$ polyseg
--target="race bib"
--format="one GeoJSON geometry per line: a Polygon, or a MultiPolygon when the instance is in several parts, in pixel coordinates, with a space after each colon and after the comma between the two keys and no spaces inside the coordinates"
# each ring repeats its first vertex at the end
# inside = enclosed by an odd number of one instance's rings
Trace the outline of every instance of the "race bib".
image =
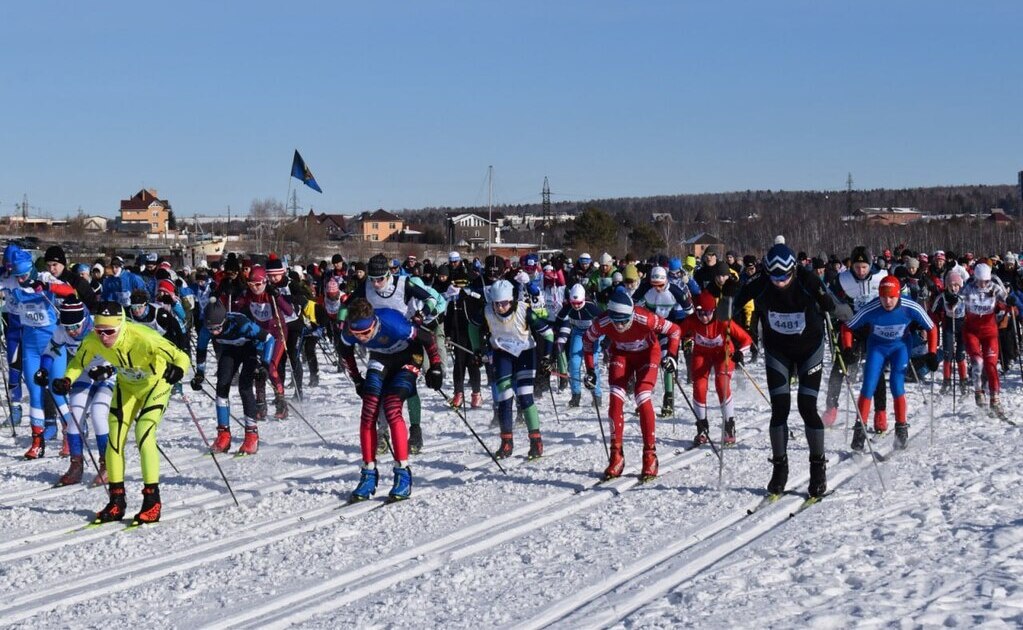
{"type": "Polygon", "coordinates": [[[784,313],[768,311],[768,322],[771,329],[781,334],[790,335],[798,335],[802,334],[806,327],[805,312],[784,313]]]}
{"type": "Polygon", "coordinates": [[[522,352],[530,347],[530,343],[526,340],[503,337],[492,337],[492,341],[494,346],[514,356],[519,356],[522,352]]]}
{"type": "Polygon", "coordinates": [[[273,315],[272,310],[271,303],[249,303],[249,309],[254,319],[261,322],[269,322],[273,315]]]}
{"type": "Polygon", "coordinates": [[[723,340],[720,336],[711,338],[709,338],[697,333],[694,337],[694,341],[697,346],[714,348],[723,346],[723,340]]]}
{"type": "Polygon", "coordinates": [[[117,371],[119,378],[123,378],[129,381],[136,381],[136,382],[144,380],[149,374],[149,373],[139,368],[131,367],[119,367],[117,371]]]}
{"type": "Polygon", "coordinates": [[[905,333],[906,325],[904,324],[897,324],[893,325],[878,325],[873,327],[873,334],[881,339],[893,341],[901,339],[905,333]]]}
{"type": "Polygon", "coordinates": [[[49,324],[49,317],[45,306],[35,303],[22,304],[22,311],[21,318],[22,324],[34,327],[43,327],[49,324]]]}

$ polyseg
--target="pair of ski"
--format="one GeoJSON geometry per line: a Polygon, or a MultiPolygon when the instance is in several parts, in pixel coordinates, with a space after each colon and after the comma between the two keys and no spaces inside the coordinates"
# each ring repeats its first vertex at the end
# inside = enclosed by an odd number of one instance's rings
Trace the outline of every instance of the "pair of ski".
{"type": "MultiPolygon", "coordinates": [[[[72,529],[67,533],[75,533],[99,528],[105,525],[116,523],[123,525],[123,521],[109,521],[103,522],[97,521],[93,521],[85,525],[72,529]]],[[[145,523],[133,518],[128,524],[123,527],[121,531],[124,532],[132,531],[137,529],[144,525],[155,525],[155,523],[145,523]]]]}
{"type": "Polygon", "coordinates": [[[803,493],[792,492],[774,493],[770,493],[763,497],[759,503],[747,510],[747,516],[751,516],[764,508],[772,505],[787,495],[803,497],[803,501],[789,514],[790,519],[809,508],[821,502],[825,498],[833,494],[834,490],[830,490],[819,496],[813,496],[803,493]]]}

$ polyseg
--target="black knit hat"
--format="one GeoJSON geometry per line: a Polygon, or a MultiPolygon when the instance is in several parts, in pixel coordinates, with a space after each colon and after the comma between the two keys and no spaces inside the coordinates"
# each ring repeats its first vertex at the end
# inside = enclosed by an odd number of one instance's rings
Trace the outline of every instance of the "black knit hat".
{"type": "Polygon", "coordinates": [[[852,264],[859,263],[865,263],[872,264],[873,262],[872,256],[866,246],[858,246],[853,249],[850,257],[852,264]]]}
{"type": "Polygon", "coordinates": [[[44,258],[46,262],[57,262],[65,266],[67,265],[67,259],[64,251],[59,245],[52,245],[45,251],[44,258]]]}
{"type": "Polygon", "coordinates": [[[71,295],[64,299],[60,307],[60,324],[69,326],[80,324],[85,318],[85,306],[76,295],[71,295]]]}
{"type": "Polygon", "coordinates": [[[341,254],[337,253],[339,254],[334,254],[331,259],[331,264],[334,264],[342,262],[344,260],[341,254]]]}
{"type": "Polygon", "coordinates": [[[240,262],[237,257],[235,253],[230,253],[227,257],[223,264],[223,268],[225,272],[240,272],[241,268],[240,262]]]}
{"type": "Polygon", "coordinates": [[[382,254],[377,254],[370,258],[367,269],[367,276],[371,278],[378,278],[387,275],[389,268],[389,264],[387,258],[382,254]]]}
{"type": "Polygon", "coordinates": [[[223,304],[218,300],[217,300],[210,303],[205,310],[204,319],[207,328],[221,326],[227,318],[227,312],[223,304]]]}

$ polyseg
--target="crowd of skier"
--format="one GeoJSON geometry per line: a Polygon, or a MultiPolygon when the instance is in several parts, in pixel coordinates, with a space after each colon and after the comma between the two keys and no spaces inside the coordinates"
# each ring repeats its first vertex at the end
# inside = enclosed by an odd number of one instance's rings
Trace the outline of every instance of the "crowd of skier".
{"type": "Polygon", "coordinates": [[[87,453],[96,472],[90,483],[108,486],[109,501],[92,520],[97,525],[126,518],[124,450],[132,427],[142,466],[142,505],[132,524],[158,522],[160,515],[158,427],[169,403],[179,397],[199,426],[181,381],[215,399],[216,434],[208,449],[215,455],[233,449],[231,391],[237,387],[243,434],[236,453],[253,456],[259,450],[259,425],[268,418],[268,382],[277,421],[299,413],[286,388],[300,401],[305,389],[319,386],[320,355],[349,377],[362,403],[360,418],[361,476],[348,501],[364,501],[376,493],[379,481],[377,458],[389,452],[394,462],[389,500],[407,499],[413,491],[409,459],[424,448],[418,382],[442,392],[466,424],[465,408],[482,408],[486,383],[500,440],[490,454],[497,462],[514,454],[516,417],[527,428],[529,460],[543,456],[542,425],[534,397],[568,395],[568,407],[580,407],[586,394],[602,426],[606,412],[610,437],[604,480],[623,475],[626,400],[634,401],[642,437],[641,480],[658,476],[656,419],[691,414],[696,426],[692,445],[731,446],[737,441],[732,389],[736,369],[752,380],[744,365],[763,359],[766,375],[772,471],[766,490],[773,497],[785,492],[788,476],[789,419],[793,387],[809,450],[809,498],[827,492],[825,430],[836,423],[843,386],[859,381],[851,449],[862,452],[872,431],[876,437],[889,431],[889,390],[896,448],[906,448],[910,434],[905,382],[939,378],[941,395],[972,395],[976,408],[1008,421],[1000,396],[1000,377],[1021,363],[1019,306],[1023,298],[1023,274],[1013,252],[983,258],[939,250],[927,254],[902,247],[875,255],[861,245],[845,257],[814,258],[793,251],[780,236],[762,257],[707,251],[698,258],[577,255],[465,258],[454,250],[442,261],[389,259],[381,253],[361,262],[334,255],[330,261],[290,266],[273,253],[261,265],[233,253],[211,264],[177,268],[154,254],[141,254],[130,264],[119,256],[71,265],[60,246],[51,246],[39,260],[13,243],[4,250],[2,275],[5,407],[12,431],[22,424],[26,401],[32,439],[23,457],[40,459],[55,442],[70,464],[56,485],[82,484],[87,453]],[[721,419],[720,445],[711,434],[708,394],[712,373],[721,419]],[[822,416],[817,404],[828,357],[831,363],[822,416]],[[653,395],[659,377],[663,388],[660,411],[655,411],[653,395]],[[676,392],[686,400],[686,414],[675,409],[676,392]],[[215,359],[207,376],[211,342],[215,359]]]}

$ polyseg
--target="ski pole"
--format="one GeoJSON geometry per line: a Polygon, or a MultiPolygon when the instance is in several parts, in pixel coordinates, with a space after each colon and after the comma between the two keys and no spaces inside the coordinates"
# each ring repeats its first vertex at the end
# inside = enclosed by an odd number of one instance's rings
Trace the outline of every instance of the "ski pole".
{"type": "Polygon", "coordinates": [[[306,418],[291,401],[286,399],[287,404],[299,417],[326,445],[330,446],[330,444],[317,430],[306,418]]]}
{"type": "Polygon", "coordinates": [[[1014,338],[1016,342],[1016,350],[1021,379],[1023,383],[1023,353],[1021,350],[1019,342],[1020,334],[1015,308],[1012,306],[1010,311],[1011,315],[1014,332],[1014,338]]]}
{"type": "Polygon", "coordinates": [[[596,412],[603,443],[608,459],[610,460],[609,448],[603,424],[603,419],[596,398],[591,394],[591,398],[596,412]]]}
{"type": "Polygon", "coordinates": [[[196,415],[191,406],[187,396],[183,392],[182,397],[192,419],[202,439],[210,451],[211,456],[223,480],[237,507],[241,507],[220,464],[214,452],[212,451],[211,446],[201,427],[196,415]]]}
{"type": "MultiPolygon", "coordinates": [[[[9,364],[7,360],[5,346],[4,351],[4,357],[3,366],[0,370],[0,376],[2,376],[6,401],[7,420],[11,423],[12,437],[17,438],[13,415],[13,404],[11,400],[9,383],[7,374],[9,369],[9,364]]],[[[5,345],[8,331],[5,321],[2,314],[0,314],[0,334],[3,338],[5,345]]]]}
{"type": "Polygon", "coordinates": [[[955,320],[954,311],[951,320],[951,328],[952,332],[951,337],[952,355],[954,362],[952,369],[952,379],[953,389],[952,393],[953,401],[953,416],[956,416],[956,408],[958,384],[959,361],[958,356],[959,344],[956,338],[955,320]]]}
{"type": "Polygon", "coordinates": [[[934,389],[935,373],[932,371],[930,381],[930,411],[929,434],[929,447],[933,447],[934,437],[934,408],[935,404],[934,393],[934,389]]]}
{"type": "Polygon", "coordinates": [[[463,422],[473,436],[494,462],[502,473],[507,475],[507,471],[503,467],[500,462],[480,437],[458,408],[450,405],[451,399],[443,390],[438,389],[438,391],[454,412],[463,422]]]}
{"type": "MultiPolygon", "coordinates": [[[[689,397],[681,383],[676,372],[673,375],[674,380],[678,389],[682,391],[684,397],[696,420],[699,420],[694,407],[689,397]]],[[[706,435],[708,442],[716,456],[721,460],[722,458],[722,454],[718,447],[710,436],[708,431],[706,435]]]]}
{"type": "MultiPolygon", "coordinates": [[[[94,456],[79,422],[73,411],[69,409],[72,420],[76,429],[81,437],[87,453],[92,464],[98,475],[101,473],[97,462],[94,456]]],[[[68,424],[68,420],[57,401],[55,396],[48,386],[41,388],[46,392],[55,407],[66,427],[68,424]]]]}
{"type": "MultiPolygon", "coordinates": [[[[864,440],[867,445],[871,458],[872,463],[879,479],[882,489],[882,494],[886,493],[886,487],[879,467],[877,463],[871,440],[869,436],[864,440]]],[[[866,421],[863,417],[858,404],[854,404],[857,420],[861,425],[861,429],[865,432],[866,428],[866,421]]],[[[853,392],[849,378],[844,378],[845,382],[850,398],[854,398],[853,392]]],[[[847,374],[847,367],[840,352],[837,356],[839,360],[842,371],[847,374]]],[[[830,329],[832,326],[830,313],[825,312],[826,322],[830,329]]]]}
{"type": "Polygon", "coordinates": [[[750,383],[752,383],[757,391],[768,404],[769,405],[771,404],[769,399],[753,377],[747,370],[743,364],[738,364],[738,366],[744,374],[750,383]]]}

